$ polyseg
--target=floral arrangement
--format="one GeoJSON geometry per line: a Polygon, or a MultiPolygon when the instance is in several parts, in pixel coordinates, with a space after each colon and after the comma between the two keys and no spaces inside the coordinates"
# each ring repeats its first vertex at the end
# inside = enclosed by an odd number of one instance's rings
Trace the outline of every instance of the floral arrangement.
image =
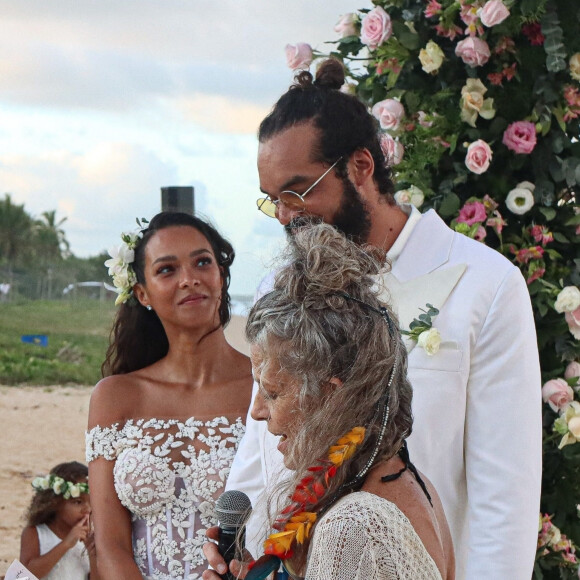
{"type": "Polygon", "coordinates": [[[439,350],[441,342],[441,336],[438,329],[434,327],[432,319],[439,314],[439,310],[427,302],[426,307],[429,310],[419,309],[423,312],[409,324],[409,330],[400,330],[401,334],[409,336],[411,340],[415,341],[419,347],[424,349],[427,355],[432,356],[436,354],[439,350]]]}
{"type": "Polygon", "coordinates": [[[373,0],[373,7],[341,16],[335,28],[338,37],[327,54],[314,51],[306,43],[286,50],[291,68],[307,68],[315,58],[331,55],[343,61],[347,72],[348,90],[365,102],[380,124],[383,150],[395,172],[397,200],[412,203],[423,210],[434,208],[452,228],[499,251],[520,268],[528,284],[535,317],[544,387],[544,467],[541,511],[570,540],[570,549],[558,550],[544,543],[537,556],[535,578],[567,578],[577,574],[573,545],[580,545],[580,521],[576,507],[580,497],[580,391],[578,384],[580,350],[580,96],[580,6],[571,0],[373,0]]]}
{"type": "Polygon", "coordinates": [[[88,483],[75,483],[65,480],[59,476],[52,474],[48,474],[50,475],[35,477],[31,483],[32,487],[37,491],[42,491],[51,490],[56,495],[62,495],[65,500],[72,498],[77,498],[83,493],[89,493],[89,487],[88,483]]]}
{"type": "Polygon", "coordinates": [[[338,467],[353,456],[357,448],[364,440],[366,431],[364,427],[355,427],[343,436],[333,445],[329,449],[328,456],[318,464],[309,468],[309,474],[301,480],[290,497],[291,503],[284,508],[273,526],[279,531],[269,535],[264,544],[264,552],[266,556],[277,558],[272,565],[272,559],[258,560],[255,566],[251,567],[251,573],[247,576],[248,580],[264,578],[268,570],[278,569],[277,562],[293,557],[295,544],[301,545],[309,538],[311,530],[317,518],[317,513],[307,510],[314,507],[327,492],[329,480],[335,476],[338,467]]]}
{"type": "Polygon", "coordinates": [[[113,283],[118,294],[115,303],[117,305],[125,303],[133,297],[133,287],[137,281],[132,265],[134,261],[134,252],[137,245],[142,236],[141,231],[121,234],[122,243],[109,249],[110,258],[104,264],[108,269],[108,273],[113,279],[113,283]]]}
{"type": "Polygon", "coordinates": [[[569,539],[553,524],[549,515],[545,514],[540,517],[538,543],[537,550],[538,556],[545,560],[553,563],[555,567],[573,570],[577,567],[577,559],[575,547],[569,539]]]}

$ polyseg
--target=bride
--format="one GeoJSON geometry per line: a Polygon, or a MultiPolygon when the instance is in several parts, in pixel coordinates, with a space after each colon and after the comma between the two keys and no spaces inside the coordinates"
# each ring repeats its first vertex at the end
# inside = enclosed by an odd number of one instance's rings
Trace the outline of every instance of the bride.
{"type": "Polygon", "coordinates": [[[200,579],[204,561],[202,550],[206,528],[216,524],[213,512],[214,500],[220,495],[241,436],[251,395],[252,381],[249,359],[227,344],[223,330],[230,317],[228,288],[234,251],[212,226],[195,217],[179,213],[160,213],[138,234],[123,234],[124,245],[107,264],[121,292],[117,302],[122,302],[112,333],[112,339],[103,371],[107,376],[96,387],[91,398],[87,439],[87,454],[99,571],[105,579],[200,579]]]}
{"type": "MultiPolygon", "coordinates": [[[[252,411],[253,419],[267,421],[269,431],[280,438],[278,448],[294,475],[278,489],[270,501],[274,530],[264,544],[266,556],[257,561],[246,578],[263,578],[282,561],[293,577],[320,580],[382,579],[449,580],[454,578],[454,554],[449,530],[437,492],[411,463],[405,442],[412,429],[411,403],[412,391],[406,376],[406,354],[393,313],[379,303],[372,289],[374,275],[384,260],[353,244],[327,224],[302,227],[290,244],[293,260],[277,274],[274,290],[260,299],[251,310],[246,327],[254,376],[259,386],[252,411]],[[276,502],[277,496],[287,498],[285,507],[276,502]]],[[[204,549],[213,568],[223,564],[214,547],[208,543],[204,549]]],[[[233,562],[232,571],[244,578],[245,568],[233,562]]],[[[207,570],[203,578],[216,578],[213,571],[207,570]]]]}

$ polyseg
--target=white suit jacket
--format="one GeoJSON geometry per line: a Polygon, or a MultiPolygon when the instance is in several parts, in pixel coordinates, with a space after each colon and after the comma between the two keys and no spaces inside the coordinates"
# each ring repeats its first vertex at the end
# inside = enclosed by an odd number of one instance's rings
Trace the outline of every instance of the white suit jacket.
{"type": "MultiPolygon", "coordinates": [[[[536,547],[541,477],[541,383],[535,329],[528,291],[520,271],[499,253],[448,228],[432,209],[419,219],[390,272],[384,278],[389,296],[404,330],[429,302],[441,310],[434,322],[443,340],[438,354],[429,356],[413,343],[408,343],[409,357],[408,373],[413,389],[413,432],[409,439],[410,459],[434,484],[441,498],[453,537],[457,566],[456,580],[530,580],[532,573],[536,547]]],[[[254,422],[248,415],[247,429],[233,464],[227,487],[247,492],[256,508],[256,515],[248,530],[249,548],[255,554],[263,553],[258,544],[269,532],[263,519],[263,491],[281,477],[282,459],[276,448],[278,440],[267,432],[265,423],[254,422]]]]}

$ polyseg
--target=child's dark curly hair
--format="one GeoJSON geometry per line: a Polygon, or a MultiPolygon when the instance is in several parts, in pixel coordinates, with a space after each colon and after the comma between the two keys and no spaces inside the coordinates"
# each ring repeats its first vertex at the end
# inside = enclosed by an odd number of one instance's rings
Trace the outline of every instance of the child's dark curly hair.
{"type": "MultiPolygon", "coordinates": [[[[34,526],[42,524],[47,524],[53,521],[62,502],[66,501],[62,495],[55,494],[51,489],[36,491],[27,510],[26,517],[27,526],[34,526]]],[[[58,476],[69,482],[76,483],[86,482],[88,477],[88,469],[86,465],[76,461],[57,464],[49,473],[58,476]]]]}

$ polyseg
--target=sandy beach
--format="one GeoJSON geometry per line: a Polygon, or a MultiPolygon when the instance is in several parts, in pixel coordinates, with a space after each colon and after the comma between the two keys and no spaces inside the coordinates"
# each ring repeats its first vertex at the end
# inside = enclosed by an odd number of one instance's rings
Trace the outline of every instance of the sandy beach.
{"type": "MultiPolygon", "coordinates": [[[[22,386],[16,387],[0,386],[0,412],[1,422],[0,471],[0,579],[4,577],[7,568],[14,559],[19,557],[20,536],[24,523],[24,513],[33,493],[30,482],[34,476],[47,474],[51,467],[61,462],[75,460],[85,463],[84,444],[84,432],[86,428],[90,396],[93,385],[84,387],[76,386],[22,386]]],[[[247,353],[247,346],[243,339],[244,318],[234,316],[226,331],[229,342],[239,350],[247,353]]]]}

